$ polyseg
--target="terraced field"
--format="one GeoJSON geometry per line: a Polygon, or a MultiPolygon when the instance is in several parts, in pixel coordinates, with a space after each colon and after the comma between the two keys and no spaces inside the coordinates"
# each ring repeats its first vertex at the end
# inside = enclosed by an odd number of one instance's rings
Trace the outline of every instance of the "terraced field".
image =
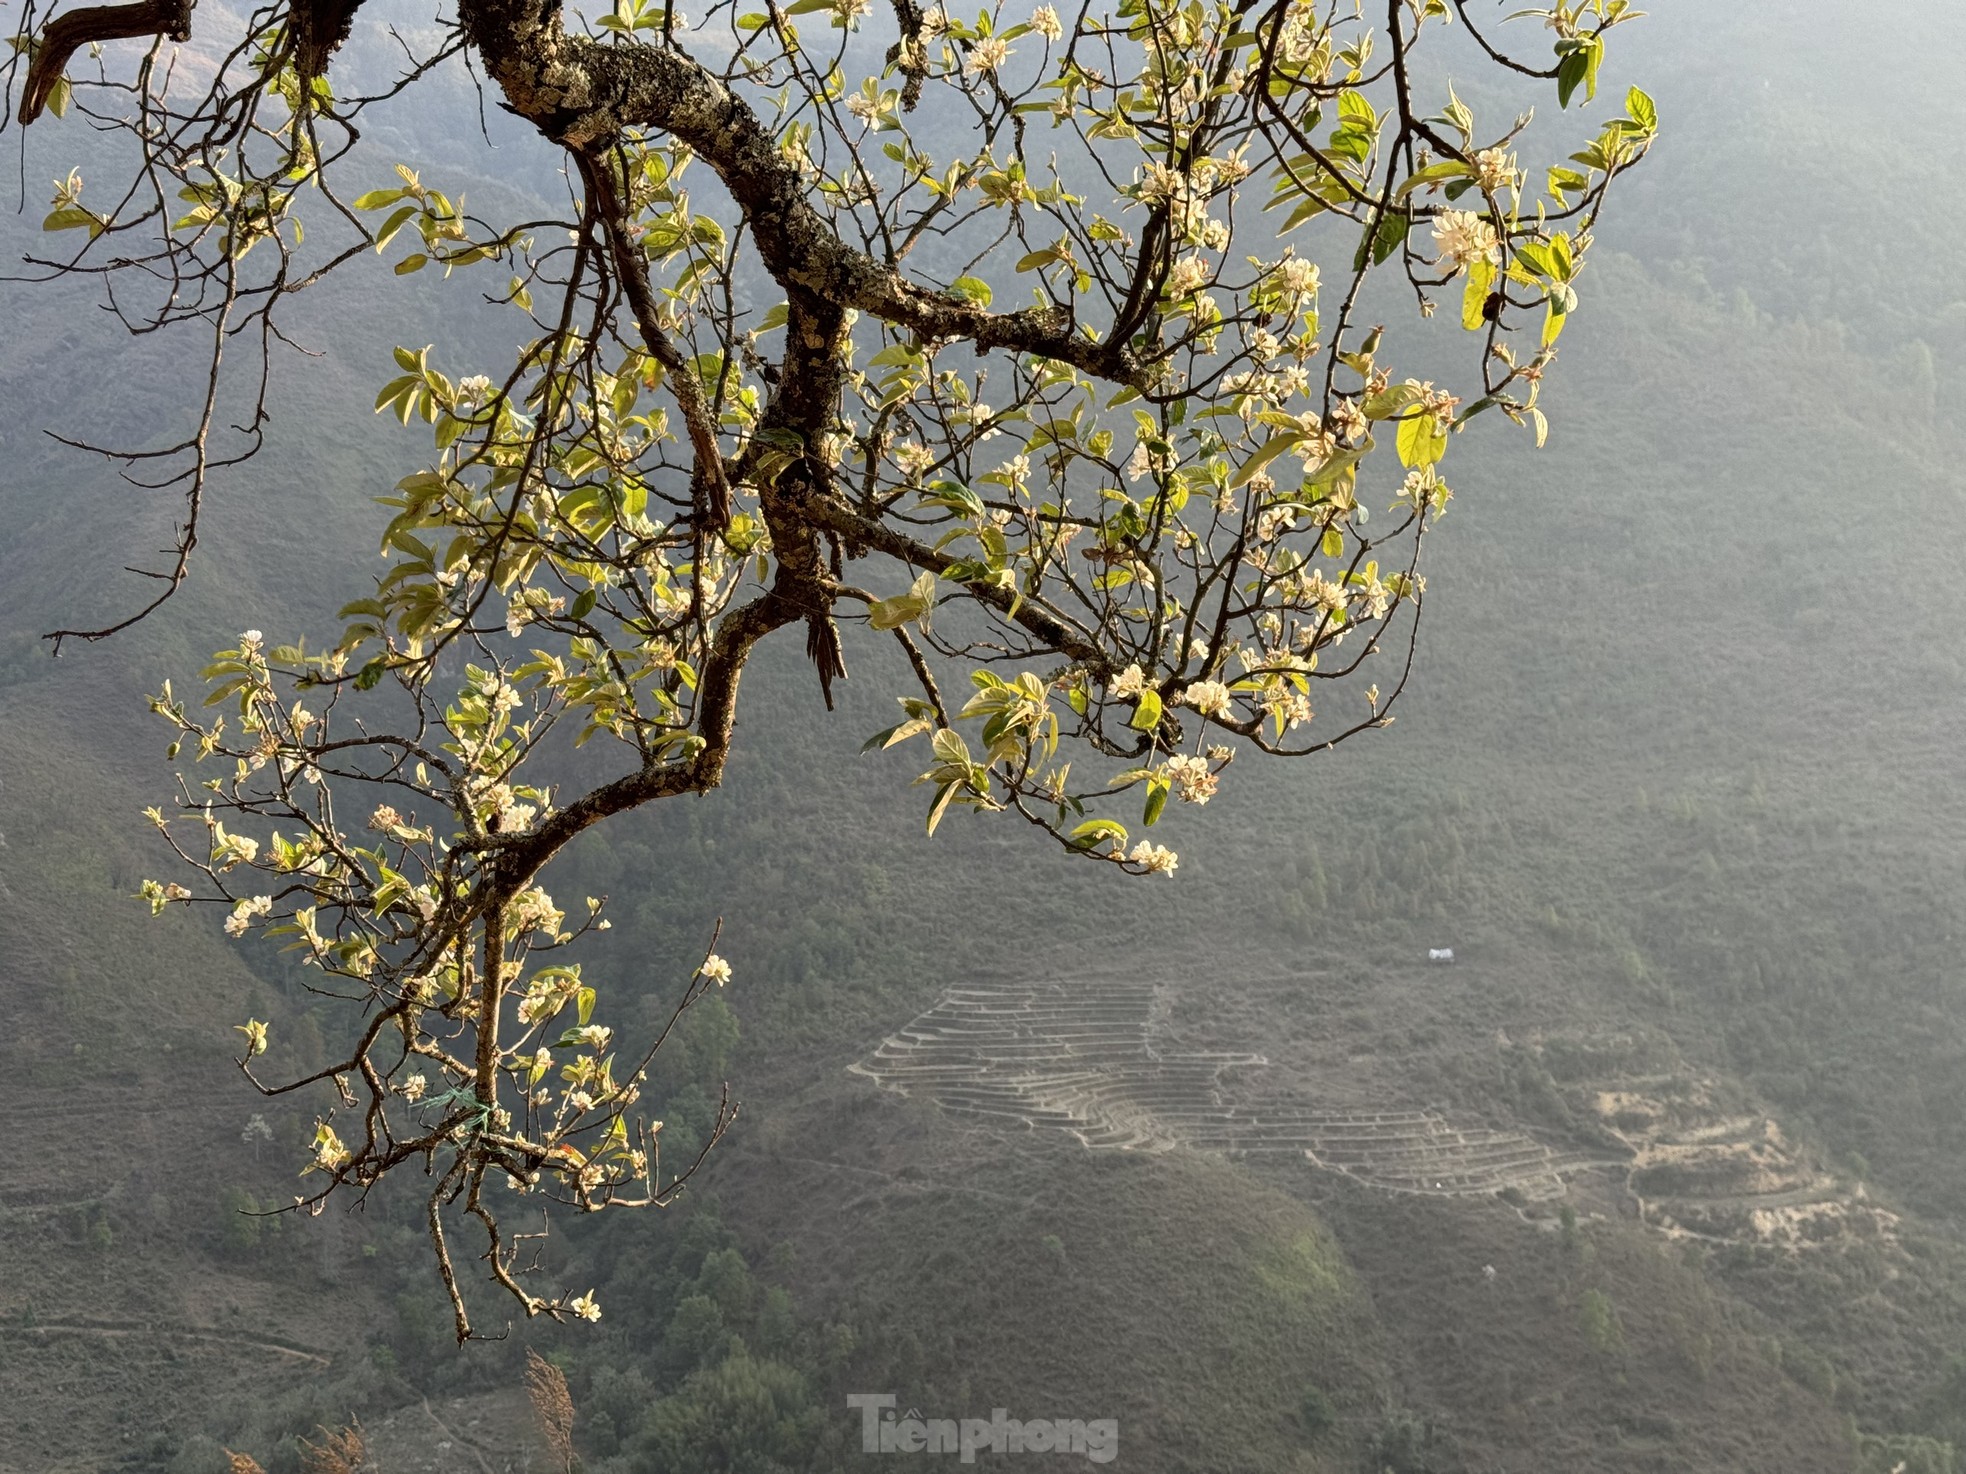
{"type": "Polygon", "coordinates": [[[1509,1189],[1530,1200],[1561,1197],[1566,1174],[1603,1164],[1581,1155],[1559,1153],[1523,1133],[1455,1124],[1439,1111],[1419,1104],[1367,1111],[1334,1109],[1287,1090],[1264,1088],[1268,1061],[1261,1054],[1183,1049],[1169,1035],[1164,997],[1151,983],[1081,980],[951,988],[931,1007],[850,1068],[886,1089],[933,1100],[943,1109],[1004,1130],[1062,1130],[1092,1149],[1163,1151],[1179,1146],[1225,1154],[1286,1153],[1384,1190],[1441,1195],[1490,1195],[1509,1189]]]}
{"type": "Polygon", "coordinates": [[[1732,1108],[1718,1099],[1709,1081],[1671,1075],[1618,1081],[1617,1088],[1595,1091],[1592,1102],[1602,1122],[1632,1147],[1628,1184],[1643,1219],[1669,1236],[1721,1242],[1751,1242],[1800,1249],[1852,1238],[1891,1238],[1898,1217],[1870,1200],[1863,1186],[1840,1179],[1789,1138],[1778,1122],[1763,1113],[1732,1108]]]}

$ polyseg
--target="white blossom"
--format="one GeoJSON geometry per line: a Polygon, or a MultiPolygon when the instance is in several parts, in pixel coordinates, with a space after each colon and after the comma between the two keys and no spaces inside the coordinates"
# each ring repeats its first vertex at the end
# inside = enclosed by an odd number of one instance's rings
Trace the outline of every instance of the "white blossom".
{"type": "Polygon", "coordinates": [[[1303,596],[1310,605],[1326,614],[1343,614],[1347,604],[1347,595],[1342,585],[1326,578],[1322,570],[1314,570],[1303,586],[1303,596]]]}
{"type": "Polygon", "coordinates": [[[1193,187],[1188,175],[1156,162],[1148,162],[1136,187],[1137,197],[1148,204],[1162,202],[1177,204],[1189,200],[1193,187]]]}
{"type": "MultiPolygon", "coordinates": [[[[1256,535],[1258,541],[1266,543],[1294,529],[1297,509],[1290,505],[1265,508],[1258,516],[1256,535]]],[[[1256,490],[1254,483],[1257,478],[1251,478],[1252,490],[1256,490]]]]}
{"type": "Polygon", "coordinates": [[[1514,161],[1503,149],[1496,147],[1480,150],[1474,155],[1477,183],[1483,191],[1493,194],[1514,186],[1517,176],[1514,161]]]}
{"type": "Polygon", "coordinates": [[[1328,427],[1331,434],[1338,440],[1355,440],[1363,437],[1368,432],[1368,423],[1363,412],[1352,398],[1341,398],[1331,411],[1328,427]]]}
{"type": "Polygon", "coordinates": [[[1264,711],[1291,729],[1311,720],[1313,713],[1307,696],[1287,684],[1279,683],[1264,693],[1259,702],[1264,711]]]}
{"type": "Polygon", "coordinates": [[[263,895],[251,898],[243,898],[236,902],[234,907],[224,924],[224,930],[227,935],[235,938],[243,935],[249,930],[255,919],[270,916],[272,909],[272,897],[263,895]]]}
{"type": "Polygon", "coordinates": [[[1232,695],[1227,685],[1216,680],[1203,680],[1191,684],[1182,696],[1182,702],[1204,715],[1221,715],[1229,711],[1232,704],[1232,695]]]}
{"type": "Polygon", "coordinates": [[[1211,269],[1209,264],[1199,257],[1189,256],[1180,260],[1170,269],[1166,281],[1166,292],[1170,297],[1183,298],[1191,295],[1209,280],[1211,269]]]}
{"type": "Polygon", "coordinates": [[[1358,594],[1365,606],[1367,617],[1374,619],[1383,619],[1390,608],[1393,595],[1391,587],[1375,573],[1365,579],[1359,587],[1358,594]]]}
{"type": "Polygon", "coordinates": [[[1190,755],[1175,755],[1168,760],[1167,767],[1176,795],[1181,801],[1199,805],[1206,804],[1218,788],[1218,776],[1210,770],[1207,758],[1190,755]]]}
{"type": "Polygon", "coordinates": [[[565,914],[555,906],[549,894],[539,887],[535,886],[519,894],[510,904],[507,916],[507,925],[516,933],[523,934],[529,931],[536,931],[549,938],[556,935],[565,914]]]}
{"type": "Polygon", "coordinates": [[[1316,263],[1294,256],[1286,256],[1275,268],[1275,275],[1280,283],[1286,290],[1301,295],[1315,295],[1320,288],[1320,270],[1316,263]]]}
{"type": "Polygon", "coordinates": [[[995,468],[998,474],[1014,485],[1021,485],[1029,474],[1030,465],[1029,456],[1021,453],[995,468]]]}
{"type": "Polygon", "coordinates": [[[966,60],[964,70],[971,75],[979,75],[996,72],[1012,54],[1007,44],[1000,38],[992,36],[978,39],[972,47],[966,60]]]}
{"type": "Polygon", "coordinates": [[[1498,239],[1493,226],[1486,218],[1472,211],[1448,210],[1437,217],[1432,226],[1436,249],[1444,259],[1451,261],[1456,272],[1479,260],[1496,260],[1498,253],[1498,239]]]}

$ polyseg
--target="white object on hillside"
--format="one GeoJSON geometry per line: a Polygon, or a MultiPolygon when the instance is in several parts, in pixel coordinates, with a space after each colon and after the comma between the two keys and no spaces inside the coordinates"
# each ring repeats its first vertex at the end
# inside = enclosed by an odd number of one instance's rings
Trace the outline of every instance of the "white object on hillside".
{"type": "Polygon", "coordinates": [[[1453,948],[1431,948],[1428,955],[1430,961],[1452,963],[1455,959],[1453,948]]]}

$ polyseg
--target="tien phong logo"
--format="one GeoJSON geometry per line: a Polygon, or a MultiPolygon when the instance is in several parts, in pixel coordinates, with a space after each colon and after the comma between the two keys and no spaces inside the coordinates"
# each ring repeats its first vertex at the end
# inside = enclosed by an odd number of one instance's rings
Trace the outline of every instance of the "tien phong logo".
{"type": "Polygon", "coordinates": [[[897,1397],[891,1393],[847,1394],[846,1405],[861,1412],[863,1452],[893,1454],[957,1454],[963,1464],[973,1463],[979,1453],[1008,1454],[1073,1454],[1103,1465],[1116,1458],[1119,1440],[1117,1419],[1012,1419],[1005,1408],[995,1408],[988,1418],[928,1418],[913,1409],[896,1413],[897,1397]]]}

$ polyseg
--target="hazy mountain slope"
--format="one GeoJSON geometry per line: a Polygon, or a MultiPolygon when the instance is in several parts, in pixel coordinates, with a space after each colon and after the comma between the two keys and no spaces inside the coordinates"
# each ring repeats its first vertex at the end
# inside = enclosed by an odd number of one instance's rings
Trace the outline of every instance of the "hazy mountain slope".
{"type": "MultiPolygon", "coordinates": [[[[1825,7],[1783,9],[1782,45],[1756,43],[1753,12],[1658,6],[1631,67],[1658,96],[1669,131],[1629,212],[1614,219],[1552,389],[1553,443],[1541,456],[1482,422],[1435,543],[1421,675],[1392,730],[1290,771],[1238,766],[1208,810],[1173,815],[1180,876],[1125,886],[982,821],[922,838],[910,753],[852,756],[890,706],[877,655],[856,660],[841,713],[828,719],[792,649],[763,663],[727,791],[623,824],[570,858],[564,894],[611,892],[624,919],[600,958],[648,1002],[723,914],[746,1116],[707,1184],[759,1278],[796,1292],[782,1355],[817,1387],[813,1447],[851,1468],[853,1423],[837,1393],[885,1389],[932,1412],[1121,1417],[1123,1469],[1354,1469],[1368,1445],[1403,1470],[1849,1470],[1848,1416],[1869,1434],[1945,1430],[1946,1357],[1966,1350],[1966,1006],[1961,969],[1961,502],[1940,244],[1955,202],[1909,162],[1854,137],[1852,93],[1877,85],[1832,39],[1853,24],[1825,7]],[[1567,1203],[1390,1194],[1298,1161],[1087,1152],[1064,1133],[983,1131],[846,1072],[955,983],[1122,975],[1154,982],[1183,1045],[1265,1056],[1236,1088],[1289,1091],[1339,1113],[1434,1106],[1462,1125],[1621,1164],[1571,1176],[1567,1203]],[[1782,1171],[1900,1216],[1890,1236],[1795,1252],[1730,1232],[1673,1238],[1635,1213],[1724,1213],[1738,1180],[1692,1189],[1627,1152],[1646,1128],[1599,1114],[1605,1094],[1654,1102],[1731,1150],[1733,1121],[1783,1133],[1782,1171]],[[1880,201],[1904,227],[1865,229],[1880,201]]],[[[113,339],[72,300],[12,290],[0,584],[0,1065],[0,1117],[27,1143],[0,1177],[7,1262],[31,1267],[0,1292],[1,1468],[104,1468],[163,1429],[253,1440],[474,1375],[513,1387],[509,1350],[447,1359],[409,1233],[385,1208],[238,1237],[234,1192],[277,1203],[310,1114],[301,1104],[266,1112],[278,1139],[257,1157],[237,1135],[256,1105],[226,1073],[230,1024],[264,1009],[303,1055],[320,1037],[275,964],[178,917],[153,924],[127,895],[154,868],[134,812],[166,788],[139,694],[245,624],[319,628],[370,560],[368,497],[418,460],[422,445],[366,412],[379,341],[437,339],[429,299],[388,284],[322,300],[325,373],[283,403],[278,450],[217,497],[200,582],[138,637],[46,664],[32,637],[52,620],[115,605],[101,578],[161,540],[171,508],[32,438],[51,419],[153,437],[174,400],[164,351],[113,339]],[[329,1368],[264,1349],[277,1341],[328,1356],[329,1368]]],[[[607,1439],[681,1381],[673,1319],[707,1258],[671,1273],[695,1220],[675,1214],[614,1224],[565,1244],[611,1310],[600,1329],[563,1340],[583,1405],[623,1409],[607,1439]],[[656,1391],[609,1402],[631,1371],[656,1391]]],[[[1893,74],[1894,128],[1948,116],[1945,32],[1893,74]]],[[[167,1437],[148,1465],[192,1458],[167,1437]]]]}
{"type": "MultiPolygon", "coordinates": [[[[372,502],[413,452],[407,432],[366,412],[391,336],[442,341],[441,292],[396,297],[333,282],[300,318],[304,340],[322,354],[276,388],[267,454],[216,494],[197,579],[146,625],[104,646],[73,643],[53,662],[40,633],[64,623],[98,625],[131,611],[147,589],[123,565],[157,566],[182,503],[174,492],[133,489],[106,462],[60,447],[44,430],[137,449],[167,442],[188,424],[187,339],[127,338],[84,287],[7,287],[9,352],[0,361],[0,501],[10,534],[0,547],[0,1072],[0,1119],[11,1145],[0,1186],[0,1243],[14,1272],[0,1291],[0,1469],[103,1469],[124,1456],[167,1464],[186,1434],[225,1420],[220,1405],[277,1409],[301,1431],[372,1401],[377,1379],[367,1354],[391,1286],[355,1272],[365,1233],[337,1214],[311,1223],[240,1218],[239,1208],[285,1203],[318,1102],[257,1100],[232,1068],[232,1024],[270,1010],[287,1019],[281,1066],[324,1064],[323,1033],[291,988],[284,1000],[261,980],[283,971],[270,957],[246,958],[210,926],[175,914],[154,921],[132,897],[139,881],[168,869],[168,855],[146,836],[141,810],[171,795],[162,733],[143,702],[167,678],[192,691],[215,637],[247,626],[323,628],[373,554],[372,502]],[[270,1142],[241,1140],[255,1114],[273,1131],[270,1142]]],[[[114,174],[99,142],[72,127],[36,131],[28,145],[30,180],[78,161],[95,178],[114,174]]],[[[4,228],[9,253],[48,251],[33,204],[4,228]]]]}

